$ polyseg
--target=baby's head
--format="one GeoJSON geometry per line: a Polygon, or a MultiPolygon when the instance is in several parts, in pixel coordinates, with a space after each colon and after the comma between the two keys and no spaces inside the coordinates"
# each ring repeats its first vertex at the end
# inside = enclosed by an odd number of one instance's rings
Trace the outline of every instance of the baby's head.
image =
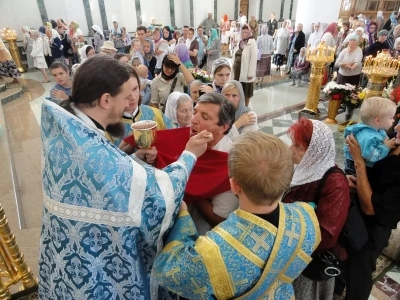
{"type": "Polygon", "coordinates": [[[396,112],[396,104],[392,101],[386,98],[378,97],[372,97],[363,101],[363,103],[360,109],[360,117],[362,122],[367,125],[380,130],[388,130],[393,124],[394,120],[394,116],[396,112]]]}
{"type": "Polygon", "coordinates": [[[132,66],[136,71],[138,67],[138,66],[143,64],[142,63],[142,62],[140,57],[136,56],[135,55],[132,59],[132,66]]]}
{"type": "Polygon", "coordinates": [[[141,80],[142,79],[147,79],[148,75],[148,68],[144,65],[139,65],[136,70],[137,73],[141,80]]]}
{"type": "Polygon", "coordinates": [[[132,45],[132,51],[136,52],[140,50],[141,42],[137,39],[133,39],[131,43],[132,45]]]}

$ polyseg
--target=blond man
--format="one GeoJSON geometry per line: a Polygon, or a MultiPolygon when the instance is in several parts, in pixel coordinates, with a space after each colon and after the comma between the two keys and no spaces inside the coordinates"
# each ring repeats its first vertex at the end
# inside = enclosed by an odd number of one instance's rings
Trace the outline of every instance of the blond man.
{"type": "MultiPolygon", "coordinates": [[[[386,132],[393,124],[396,111],[396,104],[392,101],[386,98],[376,97],[372,97],[365,100],[362,105],[360,111],[360,115],[361,123],[352,126],[346,127],[344,135],[346,137],[352,134],[357,140],[360,146],[362,155],[365,160],[367,167],[371,167],[378,161],[383,159],[389,154],[390,150],[396,148],[395,138],[390,140],[387,135],[386,132]]],[[[345,174],[355,176],[356,172],[353,159],[346,143],[344,147],[345,161],[345,174]]]]}
{"type": "Polygon", "coordinates": [[[282,294],[287,299],[294,298],[292,282],[303,270],[311,260],[310,256],[320,241],[319,225],[312,207],[306,203],[283,204],[279,201],[284,193],[289,187],[293,173],[293,164],[288,147],[277,137],[260,132],[251,132],[238,137],[229,153],[228,162],[232,192],[238,196],[240,208],[232,213],[226,220],[204,236],[199,237],[185,204],[181,206],[180,212],[166,243],[165,247],[153,265],[159,284],[163,287],[188,299],[230,299],[241,297],[248,299],[278,299],[282,294]]]}

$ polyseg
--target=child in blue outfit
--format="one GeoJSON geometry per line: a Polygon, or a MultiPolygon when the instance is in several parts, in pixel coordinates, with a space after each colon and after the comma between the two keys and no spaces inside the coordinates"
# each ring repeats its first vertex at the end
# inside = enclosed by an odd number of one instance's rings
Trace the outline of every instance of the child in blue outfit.
{"type": "MultiPolygon", "coordinates": [[[[386,157],[389,153],[391,149],[396,148],[395,139],[389,140],[386,132],[392,125],[394,121],[394,116],[396,112],[396,106],[394,102],[386,98],[376,97],[372,97],[365,100],[362,105],[360,111],[360,118],[362,123],[347,127],[344,133],[345,138],[352,133],[360,145],[362,155],[366,162],[366,167],[372,167],[374,163],[386,157]]],[[[347,145],[344,146],[345,166],[345,173],[349,175],[356,175],[354,164],[347,145]]]]}

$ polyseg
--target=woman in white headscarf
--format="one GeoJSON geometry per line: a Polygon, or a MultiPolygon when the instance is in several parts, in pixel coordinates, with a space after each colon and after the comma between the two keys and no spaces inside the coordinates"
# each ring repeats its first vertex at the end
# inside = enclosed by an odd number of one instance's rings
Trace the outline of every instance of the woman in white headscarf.
{"type": "Polygon", "coordinates": [[[376,20],[375,22],[377,23],[377,27],[376,32],[378,32],[382,29],[384,24],[385,24],[385,19],[384,21],[383,13],[382,11],[378,11],[376,20]]]}
{"type": "Polygon", "coordinates": [[[330,253],[329,258],[334,257],[336,261],[344,261],[347,257],[346,249],[337,241],[347,217],[350,204],[350,193],[346,175],[335,164],[335,142],[331,131],[327,125],[320,121],[303,118],[289,128],[288,133],[292,141],[290,149],[295,168],[291,184],[289,189],[282,198],[282,203],[292,203],[298,201],[306,202],[315,207],[315,212],[318,219],[321,233],[321,242],[312,255],[314,259],[310,264],[293,283],[295,298],[301,300],[333,300],[335,281],[335,277],[321,277],[317,271],[325,271],[314,264],[320,260],[318,256],[330,253]]]}
{"type": "Polygon", "coordinates": [[[103,46],[105,39],[103,32],[98,25],[93,25],[92,27],[94,34],[94,41],[95,53],[99,53],[100,52],[100,48],[103,46]]]}
{"type": "Polygon", "coordinates": [[[256,76],[258,80],[257,83],[262,84],[262,80],[263,80],[265,76],[269,76],[271,67],[271,56],[274,49],[274,42],[272,37],[268,33],[269,29],[267,25],[263,25],[261,28],[261,35],[257,39],[258,52],[257,63],[256,76]]]}
{"type": "Polygon", "coordinates": [[[289,23],[286,21],[284,21],[281,28],[277,31],[274,41],[274,62],[277,67],[276,71],[280,71],[280,69],[283,64],[284,58],[286,55],[288,48],[289,43],[290,31],[287,27],[289,23]]]}
{"type": "Polygon", "coordinates": [[[175,127],[179,128],[191,126],[190,125],[193,114],[193,102],[191,98],[187,94],[179,92],[174,92],[169,95],[166,103],[165,116],[171,120],[175,127]]]}
{"type": "Polygon", "coordinates": [[[257,124],[257,117],[256,113],[249,108],[245,106],[245,98],[242,86],[240,82],[235,80],[229,80],[225,85],[221,93],[224,97],[234,104],[236,109],[235,116],[235,122],[230,131],[229,132],[228,137],[233,141],[242,134],[249,132],[258,131],[259,128],[257,124]]]}
{"type": "Polygon", "coordinates": [[[86,60],[95,55],[95,51],[93,47],[89,45],[84,45],[80,50],[81,64],[85,62],[86,60]]]}
{"type": "Polygon", "coordinates": [[[24,50],[26,54],[28,66],[28,69],[33,69],[34,67],[34,63],[33,59],[30,55],[30,54],[32,51],[32,47],[34,40],[31,38],[29,33],[30,29],[28,26],[23,26],[22,30],[23,34],[23,38],[24,50]]]}

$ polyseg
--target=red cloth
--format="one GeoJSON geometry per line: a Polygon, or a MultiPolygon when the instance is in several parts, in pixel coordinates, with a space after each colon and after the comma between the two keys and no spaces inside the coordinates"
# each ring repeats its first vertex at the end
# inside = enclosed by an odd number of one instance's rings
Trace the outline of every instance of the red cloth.
{"type": "MultiPolygon", "coordinates": [[[[189,203],[198,200],[210,198],[230,190],[227,161],[229,153],[208,149],[202,156],[198,158],[189,178],[185,192],[185,201],[189,203]]],[[[159,169],[163,168],[172,163],[177,161],[180,156],[185,149],[186,144],[190,137],[190,127],[162,130],[157,131],[156,141],[153,145],[157,148],[158,154],[154,166],[159,169]]],[[[132,135],[124,139],[125,142],[135,147],[136,145],[132,135]]]]}

